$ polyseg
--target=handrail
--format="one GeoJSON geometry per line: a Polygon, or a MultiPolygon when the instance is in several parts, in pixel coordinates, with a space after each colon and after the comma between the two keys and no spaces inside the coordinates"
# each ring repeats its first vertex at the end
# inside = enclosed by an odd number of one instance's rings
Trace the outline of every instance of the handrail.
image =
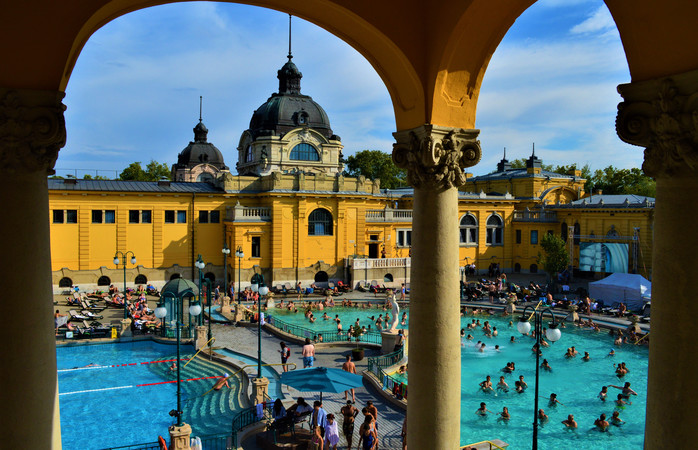
{"type": "Polygon", "coordinates": [[[369,357],[367,363],[368,361],[368,370],[378,376],[380,375],[379,371],[374,369],[381,369],[384,367],[388,367],[395,364],[404,358],[404,347],[396,351],[385,355],[374,357],[369,357]]]}
{"type": "Polygon", "coordinates": [[[650,332],[648,331],[647,333],[634,343],[636,344],[634,345],[639,345],[641,342],[643,340],[649,336],[650,332]]]}
{"type": "Polygon", "coordinates": [[[529,317],[528,317],[527,321],[530,321],[533,316],[535,313],[535,312],[540,306],[543,302],[544,301],[540,300],[529,317]]]}
{"type": "Polygon", "coordinates": [[[198,350],[192,358],[190,358],[188,362],[182,367],[183,369],[201,352],[210,342],[215,340],[215,337],[212,337],[207,343],[198,350]]]}
{"type": "Polygon", "coordinates": [[[488,440],[484,440],[486,441],[482,441],[460,447],[460,450],[464,450],[470,447],[472,447],[476,446],[480,444],[489,444],[490,446],[490,450],[494,448],[498,450],[505,450],[504,448],[499,446],[493,442],[488,440]]]}
{"type": "MultiPolygon", "coordinates": [[[[237,374],[241,372],[245,369],[251,367],[256,367],[259,365],[255,364],[249,364],[243,366],[238,370],[231,375],[225,378],[226,380],[236,376],[237,374]]],[[[275,363],[273,364],[262,364],[262,366],[282,366],[284,365],[289,366],[293,365],[293,369],[290,370],[296,370],[298,364],[294,363],[288,363],[284,364],[280,363],[275,363]]],[[[201,397],[205,396],[213,390],[213,388],[212,388],[208,390],[208,391],[201,395],[201,397]]]]}
{"type": "MultiPolygon", "coordinates": [[[[324,342],[342,342],[347,341],[348,336],[346,331],[340,333],[335,329],[328,329],[324,330],[320,329],[315,330],[297,325],[288,323],[280,319],[275,318],[273,315],[268,314],[265,318],[267,324],[285,332],[300,338],[308,338],[312,340],[313,336],[322,335],[324,342]]],[[[354,342],[358,342],[374,344],[381,344],[381,337],[380,332],[372,330],[362,334],[358,341],[351,340],[354,342]]]]}

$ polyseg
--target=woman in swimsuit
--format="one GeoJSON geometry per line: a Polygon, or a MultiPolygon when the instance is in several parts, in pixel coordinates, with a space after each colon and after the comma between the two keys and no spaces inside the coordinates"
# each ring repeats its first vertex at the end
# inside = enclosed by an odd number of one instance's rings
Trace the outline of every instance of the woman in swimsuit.
{"type": "Polygon", "coordinates": [[[360,429],[359,445],[360,447],[363,441],[363,450],[374,450],[376,446],[377,442],[377,437],[373,423],[373,419],[371,415],[366,415],[365,420],[360,429]]]}
{"type": "Polygon", "coordinates": [[[324,444],[321,434],[320,426],[316,426],[314,429],[314,433],[310,441],[308,449],[312,450],[323,450],[324,444]]]}

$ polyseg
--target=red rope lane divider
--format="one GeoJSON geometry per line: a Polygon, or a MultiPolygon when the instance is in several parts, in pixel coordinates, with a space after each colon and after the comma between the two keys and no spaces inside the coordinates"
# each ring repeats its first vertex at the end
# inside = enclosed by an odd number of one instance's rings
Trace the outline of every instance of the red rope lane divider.
{"type": "MultiPolygon", "coordinates": [[[[70,369],[61,369],[57,370],[58,373],[82,370],[99,369],[124,367],[140,365],[153,364],[174,362],[177,361],[175,357],[174,359],[162,360],[149,361],[137,363],[131,363],[108,365],[98,365],[72,368],[70,369]]],[[[181,362],[187,361],[187,362],[191,359],[181,358],[180,359],[181,362]]]]}
{"type": "MultiPolygon", "coordinates": [[[[172,383],[176,383],[178,381],[176,380],[170,380],[166,381],[153,383],[141,384],[136,385],[136,387],[150,386],[166,384],[172,383]]],[[[221,376],[210,376],[208,377],[203,377],[195,378],[180,380],[181,382],[192,381],[203,380],[214,379],[225,378],[221,376]]]]}

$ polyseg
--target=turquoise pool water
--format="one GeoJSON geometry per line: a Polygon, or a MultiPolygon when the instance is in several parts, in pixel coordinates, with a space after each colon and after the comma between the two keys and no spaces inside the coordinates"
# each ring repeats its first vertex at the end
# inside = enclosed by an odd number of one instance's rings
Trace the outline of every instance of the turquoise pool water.
{"type": "MultiPolygon", "coordinates": [[[[391,312],[375,306],[383,304],[371,301],[373,307],[368,309],[338,306],[327,308],[324,311],[312,310],[316,320],[313,324],[306,318],[300,308],[298,313],[292,313],[285,309],[273,308],[267,312],[273,316],[287,323],[304,327],[315,330],[320,333],[325,332],[335,332],[337,328],[333,320],[338,314],[344,331],[348,330],[350,325],[354,325],[358,318],[361,326],[366,326],[367,330],[370,324],[372,330],[376,330],[375,320],[381,315],[385,317],[386,312],[391,312]],[[326,312],[328,319],[322,317],[326,312]],[[370,319],[373,315],[374,320],[370,319]]],[[[409,327],[409,312],[404,327],[399,321],[397,329],[409,327]]],[[[408,310],[401,310],[399,313],[401,319],[403,312],[408,310]]]]}
{"type": "MultiPolygon", "coordinates": [[[[613,339],[606,333],[576,328],[570,325],[562,330],[562,339],[541,351],[552,367],[552,372],[540,371],[539,408],[543,408],[550,420],[538,428],[539,449],[642,449],[645,419],[648,348],[641,346],[625,345],[615,349],[616,356],[607,356],[613,345],[613,339]],[[593,422],[603,412],[609,419],[615,408],[613,401],[621,390],[609,388],[608,400],[604,403],[597,397],[603,385],[622,385],[627,381],[631,382],[631,386],[639,395],[631,397],[632,404],[620,409],[620,416],[626,423],[620,426],[611,426],[608,432],[602,433],[594,429],[593,422]],[[616,378],[613,363],[625,362],[630,371],[623,379],[616,378]],[[572,413],[579,426],[577,430],[569,430],[560,422],[572,413]],[[564,405],[548,407],[548,397],[553,391],[564,405]],[[581,355],[569,359],[564,357],[566,349],[574,345],[581,355]],[[582,361],[582,355],[586,350],[592,358],[587,362],[582,361]]],[[[510,328],[506,319],[478,316],[481,322],[487,320],[499,330],[499,337],[486,338],[481,328],[472,333],[475,339],[466,342],[461,351],[462,368],[461,375],[461,444],[466,444],[487,439],[498,438],[512,444],[512,448],[528,448],[531,442],[534,405],[535,355],[532,351],[534,339],[519,334],[514,325],[510,328]],[[510,387],[510,392],[484,393],[477,386],[489,374],[495,387],[503,374],[510,387]],[[474,414],[480,402],[486,402],[488,409],[498,414],[507,405],[511,418],[508,422],[498,421],[499,416],[494,414],[483,417],[474,414]],[[524,394],[514,392],[514,382],[523,374],[529,387],[524,394]],[[500,371],[510,361],[515,362],[516,370],[510,375],[500,371]],[[479,339],[486,343],[486,353],[476,351],[475,344],[479,339]],[[517,343],[509,343],[511,335],[516,337],[517,343]],[[494,351],[494,345],[500,345],[500,351],[494,351]]],[[[473,319],[470,315],[461,321],[464,326],[473,319]]]]}
{"type": "MultiPolygon", "coordinates": [[[[153,442],[161,435],[168,439],[168,428],[176,420],[167,414],[176,407],[176,382],[160,384],[164,382],[176,380],[175,373],[168,370],[171,362],[162,363],[153,361],[172,360],[176,359],[176,346],[148,341],[136,342],[58,347],[57,354],[60,410],[63,448],[86,450],[153,442]]],[[[232,379],[231,388],[207,393],[216,379],[202,379],[182,382],[183,420],[191,425],[195,436],[229,432],[232,416],[241,407],[238,401],[239,385],[232,379]]],[[[220,369],[195,359],[182,370],[182,380],[220,376],[220,369]]],[[[194,352],[192,346],[182,346],[182,358],[190,358],[194,352]]]]}
{"type": "MultiPolygon", "coordinates": [[[[272,367],[266,366],[262,366],[262,375],[269,380],[269,385],[268,390],[269,396],[273,399],[279,398],[284,399],[284,395],[281,390],[282,388],[279,375],[272,367]]],[[[226,349],[219,349],[215,352],[240,362],[241,366],[248,365],[254,365],[254,368],[245,369],[247,373],[254,377],[256,376],[257,359],[253,357],[249,356],[226,349]]],[[[266,363],[271,363],[267,355],[266,363]]],[[[262,358],[264,363],[265,355],[262,358]]],[[[279,365],[278,369],[282,369],[279,365]]]]}

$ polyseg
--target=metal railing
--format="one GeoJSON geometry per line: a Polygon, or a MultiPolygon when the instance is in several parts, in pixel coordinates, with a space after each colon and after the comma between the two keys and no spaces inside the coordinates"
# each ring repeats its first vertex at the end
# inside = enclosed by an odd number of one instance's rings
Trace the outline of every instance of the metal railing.
{"type": "Polygon", "coordinates": [[[350,337],[346,331],[339,332],[335,329],[313,329],[289,323],[270,315],[265,318],[268,324],[282,331],[300,338],[307,338],[318,342],[318,337],[322,335],[322,342],[346,342],[351,341],[359,343],[367,343],[380,345],[382,341],[380,332],[373,330],[367,331],[358,338],[350,337]]]}
{"type": "Polygon", "coordinates": [[[237,436],[238,432],[247,427],[273,416],[273,402],[267,402],[267,404],[263,409],[262,416],[258,417],[256,406],[245,409],[239,412],[232,420],[231,426],[232,432],[232,440],[233,448],[238,448],[237,436]]]}
{"type": "Polygon", "coordinates": [[[491,441],[487,440],[488,441],[482,441],[467,445],[460,447],[461,450],[466,450],[472,447],[475,447],[481,444],[489,444],[489,449],[506,450],[498,445],[491,441]]]}
{"type": "Polygon", "coordinates": [[[368,370],[380,377],[380,373],[379,370],[386,367],[392,366],[396,364],[403,359],[404,355],[404,347],[396,351],[383,355],[375,357],[368,357],[368,370]]]}
{"type": "MultiPolygon", "coordinates": [[[[229,434],[223,434],[199,436],[202,443],[202,450],[231,450],[238,447],[233,447],[234,438],[229,434]]],[[[126,446],[112,447],[105,448],[104,450],[160,450],[160,446],[158,442],[148,443],[135,444],[126,446]]]]}

